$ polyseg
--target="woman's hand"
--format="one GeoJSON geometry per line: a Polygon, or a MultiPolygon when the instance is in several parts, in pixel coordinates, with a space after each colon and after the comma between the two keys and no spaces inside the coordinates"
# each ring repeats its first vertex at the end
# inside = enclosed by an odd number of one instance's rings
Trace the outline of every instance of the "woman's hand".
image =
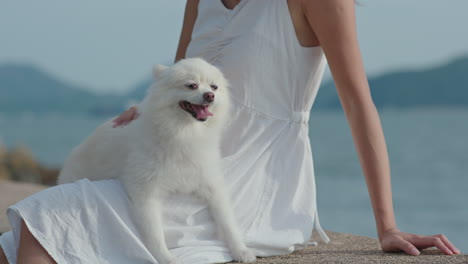
{"type": "Polygon", "coordinates": [[[134,105],[127,110],[122,113],[117,117],[113,120],[114,124],[113,126],[114,128],[116,127],[123,126],[128,124],[139,117],[139,114],[136,107],[134,105]]]}
{"type": "Polygon", "coordinates": [[[445,254],[450,255],[456,254],[460,254],[460,250],[455,247],[444,235],[440,235],[428,236],[405,233],[402,232],[397,229],[390,229],[383,233],[380,239],[381,246],[383,251],[388,252],[392,252],[403,251],[410,255],[419,255],[420,253],[419,249],[423,249],[431,247],[436,247],[440,250],[445,254]]]}

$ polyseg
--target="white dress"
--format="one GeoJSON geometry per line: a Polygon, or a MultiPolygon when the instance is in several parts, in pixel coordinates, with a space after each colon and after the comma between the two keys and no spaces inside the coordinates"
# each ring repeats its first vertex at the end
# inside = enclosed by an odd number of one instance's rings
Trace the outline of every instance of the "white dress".
{"type": "MultiPolygon", "coordinates": [[[[321,47],[305,48],[298,43],[286,0],[243,0],[232,10],[227,9],[220,0],[199,0],[198,15],[186,57],[201,57],[221,68],[231,84],[232,112],[222,143],[222,152],[225,177],[231,196],[236,216],[247,243],[258,256],[285,255],[308,244],[314,226],[324,241],[328,242],[328,238],[319,225],[316,204],[316,191],[311,150],[308,134],[309,113],[318,90],[326,63],[321,47]]],[[[13,230],[0,237],[0,242],[11,264],[15,262],[22,218],[34,236],[58,263],[157,263],[141,242],[129,212],[129,201],[117,180],[91,182],[85,179],[74,183],[53,187],[32,196],[11,207],[7,213],[13,230]]],[[[164,216],[164,225],[167,244],[171,251],[183,263],[200,264],[232,261],[228,250],[215,234],[215,226],[205,205],[189,196],[174,196],[167,201],[164,216]]]]}

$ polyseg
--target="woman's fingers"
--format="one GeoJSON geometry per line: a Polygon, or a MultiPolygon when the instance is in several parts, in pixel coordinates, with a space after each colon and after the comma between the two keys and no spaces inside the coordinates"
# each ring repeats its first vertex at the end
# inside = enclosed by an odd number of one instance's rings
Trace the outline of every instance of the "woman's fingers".
{"type": "Polygon", "coordinates": [[[452,244],[445,235],[441,234],[433,236],[436,237],[438,237],[452,252],[456,254],[460,254],[462,252],[452,244]]]}
{"type": "Polygon", "coordinates": [[[118,118],[114,120],[113,119],[114,125],[113,124],[114,129],[116,127],[122,126],[124,122],[120,117],[118,118]]]}
{"type": "Polygon", "coordinates": [[[118,117],[114,119],[113,121],[114,125],[113,123],[113,128],[115,128],[121,125],[121,121],[119,117],[118,117]]]}
{"type": "Polygon", "coordinates": [[[420,251],[411,243],[403,239],[398,239],[400,240],[395,241],[395,247],[396,247],[410,255],[412,255],[416,256],[420,254],[420,251]]]}
{"type": "Polygon", "coordinates": [[[131,118],[130,118],[129,122],[134,120],[138,118],[139,114],[138,113],[134,107],[132,107],[133,111],[132,112],[131,118]]]}
{"type": "Polygon", "coordinates": [[[453,253],[444,243],[441,239],[437,237],[433,237],[432,239],[433,243],[433,246],[437,247],[440,250],[444,253],[448,255],[453,255],[453,253]]]}
{"type": "Polygon", "coordinates": [[[137,107],[132,107],[130,108],[121,114],[113,120],[114,124],[113,127],[124,126],[126,125],[137,118],[138,118],[139,114],[136,108],[137,107]]]}
{"type": "Polygon", "coordinates": [[[435,247],[442,251],[444,254],[451,255],[456,254],[460,254],[460,250],[459,250],[443,235],[427,236],[423,236],[414,234],[399,232],[388,232],[384,234],[381,241],[382,249],[387,252],[402,250],[407,253],[411,255],[419,255],[419,249],[423,249],[431,247],[435,247]]]}
{"type": "Polygon", "coordinates": [[[442,251],[445,254],[449,255],[453,255],[453,253],[451,249],[443,242],[441,238],[434,236],[425,236],[421,237],[411,238],[410,241],[412,244],[418,248],[422,249],[431,247],[435,247],[442,251]]]}
{"type": "Polygon", "coordinates": [[[113,126],[114,128],[122,125],[125,119],[126,112],[123,112],[122,114],[117,117],[113,120],[114,124],[113,126]]]}

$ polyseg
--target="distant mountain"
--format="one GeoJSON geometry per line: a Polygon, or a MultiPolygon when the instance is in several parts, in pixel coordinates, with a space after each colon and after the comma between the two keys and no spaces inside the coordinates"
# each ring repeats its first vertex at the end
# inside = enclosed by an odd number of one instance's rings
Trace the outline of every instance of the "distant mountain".
{"type": "MultiPolygon", "coordinates": [[[[107,94],[95,94],[84,88],[59,80],[38,68],[30,65],[16,64],[2,64],[0,68],[0,113],[7,113],[30,112],[38,113],[55,112],[106,116],[118,114],[127,107],[129,101],[140,101],[145,95],[152,80],[144,80],[128,93],[123,95],[107,94]]],[[[417,71],[403,71],[383,75],[369,79],[373,100],[378,108],[405,108],[427,106],[451,106],[468,107],[468,56],[445,65],[430,69],[417,71]]],[[[341,108],[333,82],[327,82],[322,85],[314,105],[314,109],[337,109],[341,108]]]]}
{"type": "Polygon", "coordinates": [[[29,112],[42,113],[51,112],[74,113],[103,114],[119,111],[123,108],[123,99],[121,96],[109,95],[97,95],[81,87],[59,80],[44,72],[40,69],[31,65],[17,64],[4,64],[0,66],[0,112],[8,113],[17,112],[29,112]]]}
{"type": "MultiPolygon", "coordinates": [[[[369,79],[373,100],[378,108],[411,108],[423,106],[435,106],[468,107],[468,57],[464,57],[456,60],[444,65],[425,70],[413,71],[401,71],[383,75],[369,79]]],[[[335,86],[333,82],[329,82],[322,85],[313,109],[333,109],[341,107],[336,91],[335,86]]]]}

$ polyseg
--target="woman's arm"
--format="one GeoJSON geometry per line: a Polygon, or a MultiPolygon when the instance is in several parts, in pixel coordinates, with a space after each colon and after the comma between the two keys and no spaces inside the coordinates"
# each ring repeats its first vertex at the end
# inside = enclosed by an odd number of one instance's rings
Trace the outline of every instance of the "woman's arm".
{"type": "Polygon", "coordinates": [[[397,229],[394,214],[392,200],[390,169],[386,145],[378,113],[372,99],[364,67],[357,38],[354,1],[348,0],[303,0],[305,15],[327,58],[342,106],[344,110],[351,129],[355,145],[367,184],[376,222],[378,235],[383,250],[388,251],[403,250],[409,254],[415,255],[419,254],[418,248],[435,246],[447,254],[460,252],[442,235],[436,236],[421,236],[403,233],[397,229]]]}
{"type": "MultiPolygon", "coordinates": [[[[191,40],[192,31],[197,17],[198,11],[198,6],[199,0],[187,0],[184,16],[183,24],[181,32],[178,46],[175,58],[175,62],[185,58],[187,48],[191,40]]],[[[136,106],[132,106],[117,117],[112,121],[114,122],[113,127],[124,126],[128,124],[139,117],[138,110],[136,106]]]]}
{"type": "Polygon", "coordinates": [[[199,0],[187,0],[185,11],[183,24],[180,37],[178,46],[175,59],[175,62],[185,58],[187,48],[191,40],[191,37],[196,19],[198,14],[198,8],[199,0]]]}

